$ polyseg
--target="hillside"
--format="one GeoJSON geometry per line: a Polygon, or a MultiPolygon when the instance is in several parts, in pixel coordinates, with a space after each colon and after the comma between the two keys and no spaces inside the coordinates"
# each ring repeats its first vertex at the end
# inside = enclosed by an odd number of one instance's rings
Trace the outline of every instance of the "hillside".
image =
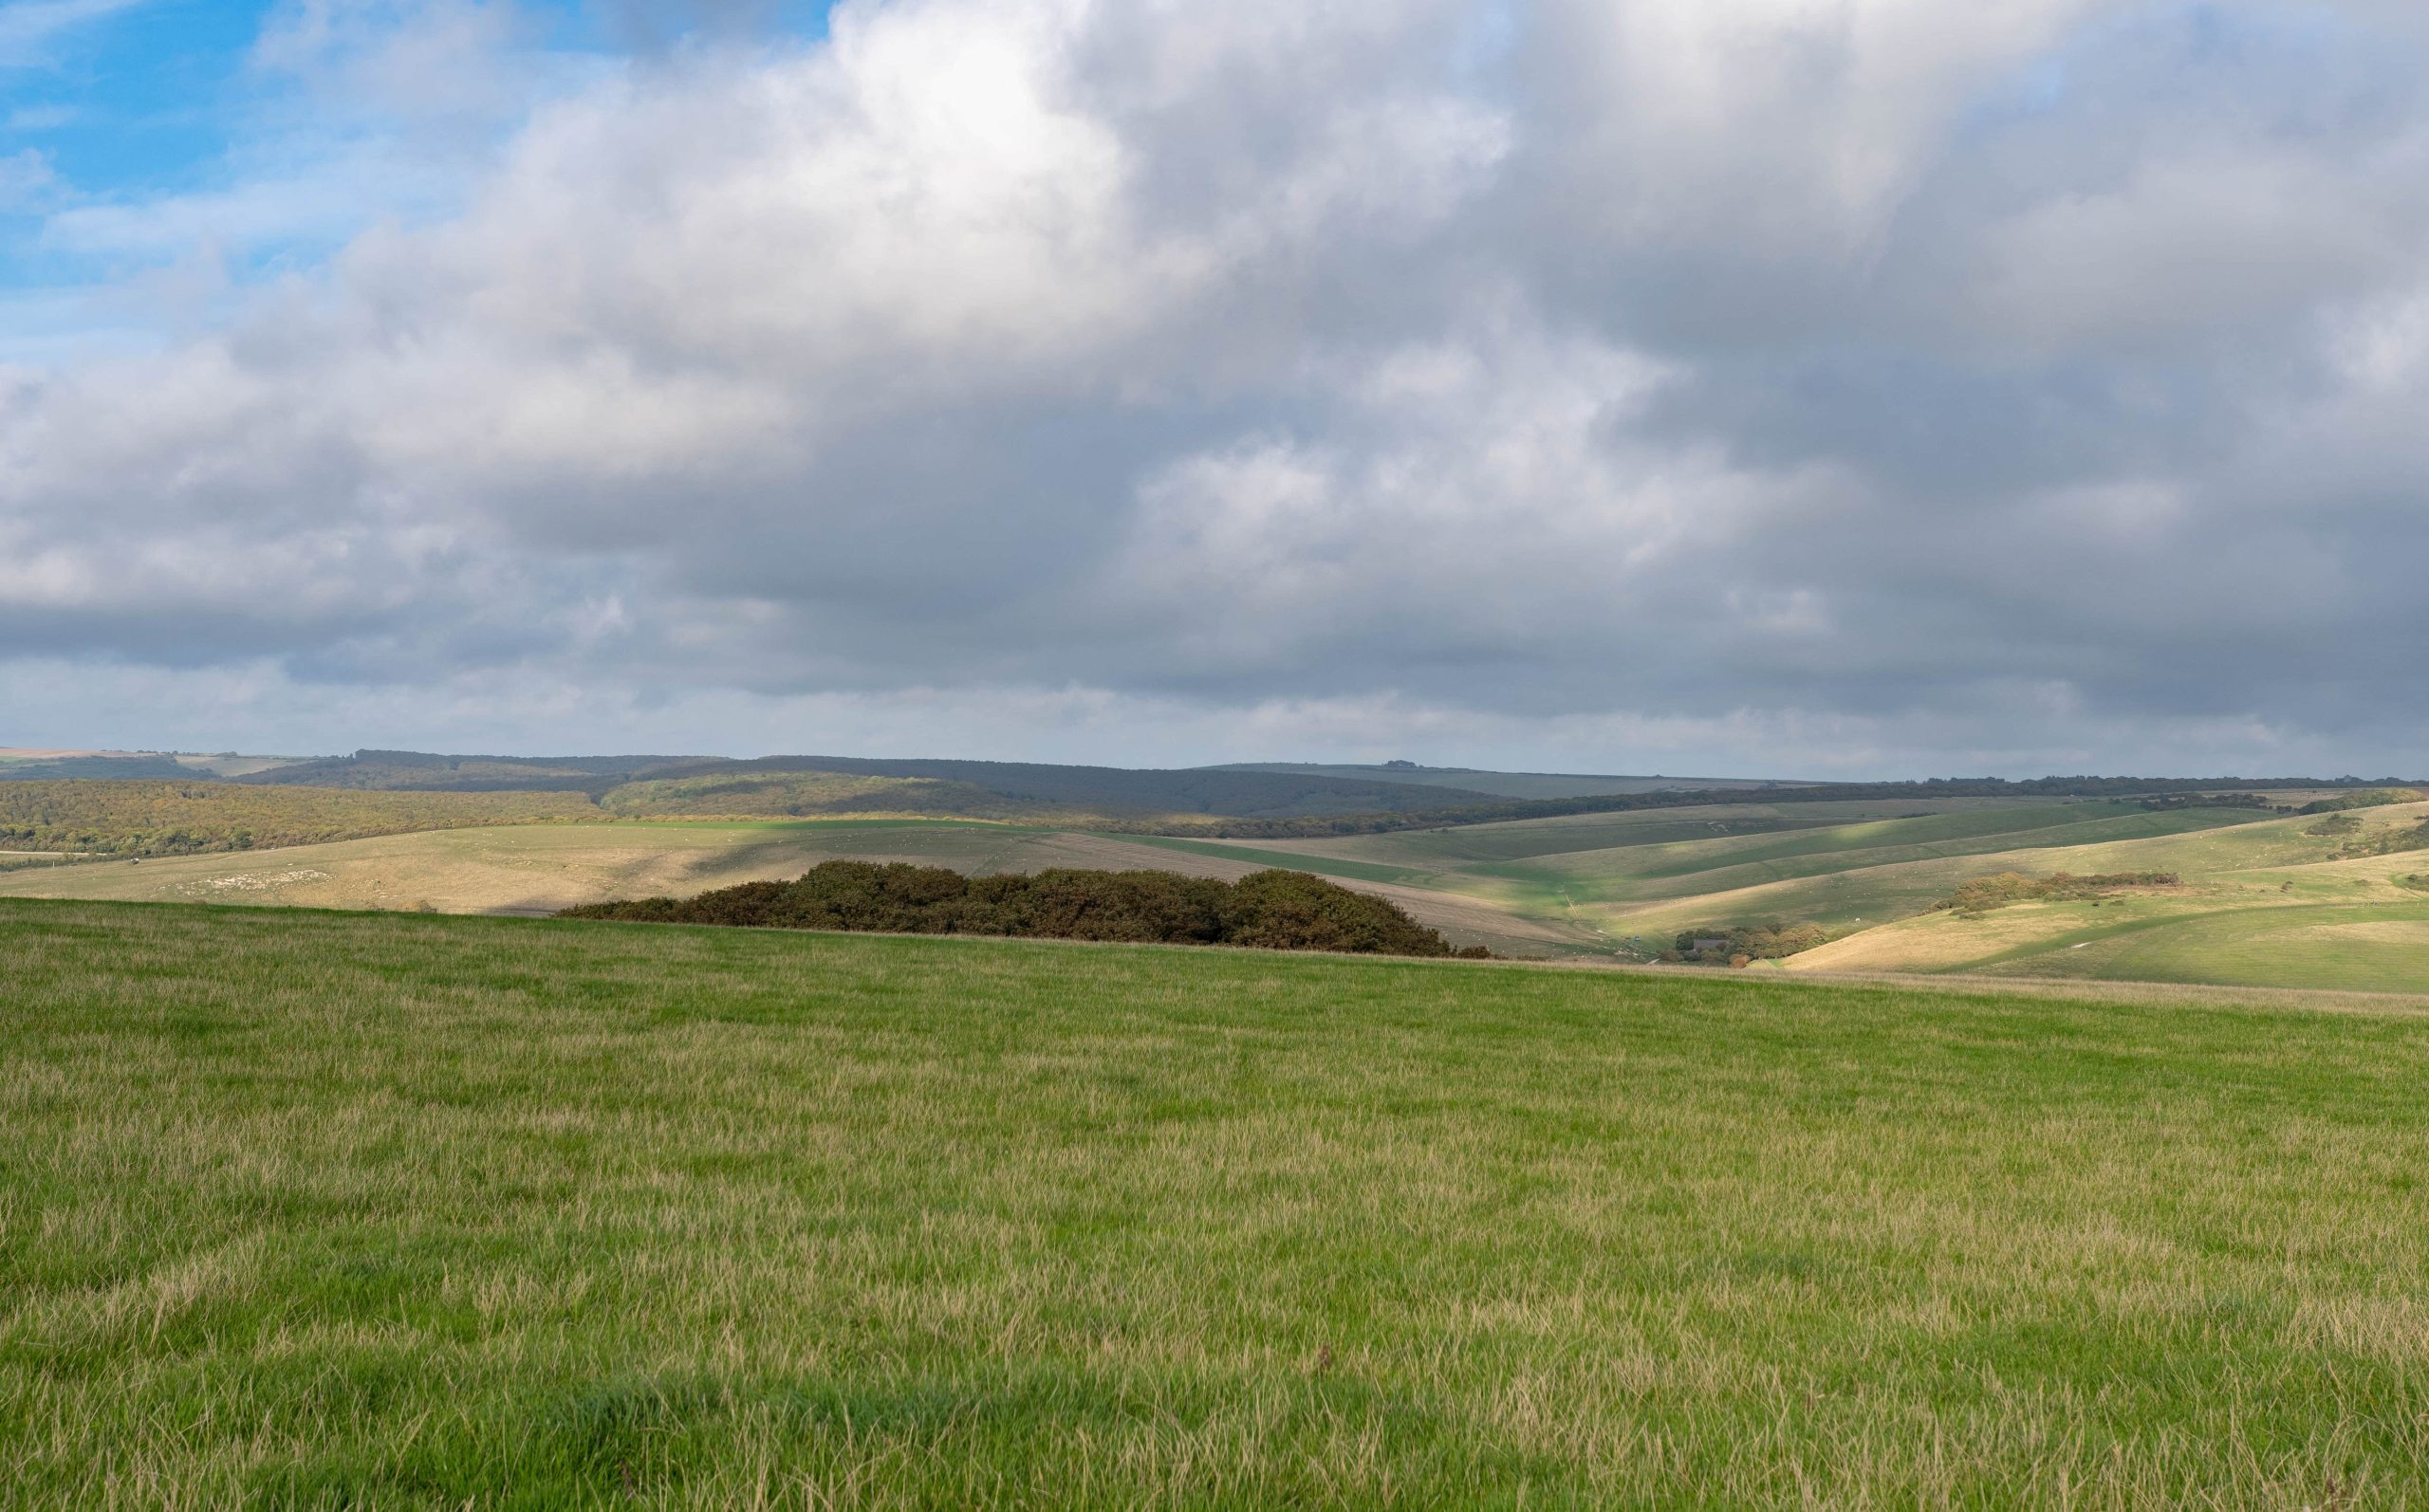
{"type": "Polygon", "coordinates": [[[1593,972],[1182,950],[0,901],[10,1007],[1,1026],[0,1344],[0,1505],[721,1506],[2410,1506],[2427,1501],[2417,1278],[2429,1268],[2429,1021],[2411,1004],[2217,1004],[2188,993],[2087,997],[1819,986],[1771,974],[1593,972]]]}
{"type": "Polygon", "coordinates": [[[256,785],[426,791],[553,791],[601,793],[642,772],[695,763],[701,758],[643,755],[528,758],[488,755],[457,755],[366,749],[350,756],[292,762],[236,779],[256,785]]]}
{"type": "Polygon", "coordinates": [[[1489,792],[1416,787],[1393,781],[1293,772],[1245,771],[1220,768],[1150,769],[975,761],[804,756],[698,764],[652,773],[660,778],[723,777],[745,772],[816,771],[961,784],[1036,807],[1116,815],[1160,816],[1200,815],[1268,820],[1368,813],[1387,813],[1491,800],[1489,792]]]}
{"type": "Polygon", "coordinates": [[[1925,913],[1847,937],[1789,963],[1798,970],[1965,971],[2000,975],[2228,982],[2264,986],[2415,989],[2429,983],[2429,802],[2372,808],[2346,824],[2303,815],[2161,841],[2084,847],[2033,857],[2039,874],[2149,867],[2180,872],[2184,886],[2104,898],[2025,903],[1971,917],[1952,913],[1925,913]]]}
{"type": "Polygon", "coordinates": [[[580,795],[500,793],[417,793],[296,789],[269,791],[234,784],[187,779],[176,781],[32,780],[0,784],[0,859],[83,855],[153,857],[275,848],[390,834],[595,816],[596,810],[580,795]]]}
{"type": "Polygon", "coordinates": [[[243,755],[232,752],[213,754],[44,749],[0,747],[0,781],[51,781],[79,779],[135,780],[221,780],[247,776],[287,764],[291,758],[243,755]]]}

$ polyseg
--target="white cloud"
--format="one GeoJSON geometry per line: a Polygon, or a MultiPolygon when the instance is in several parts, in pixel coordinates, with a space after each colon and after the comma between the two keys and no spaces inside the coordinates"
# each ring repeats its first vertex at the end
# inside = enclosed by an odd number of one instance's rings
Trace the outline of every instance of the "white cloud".
{"type": "Polygon", "coordinates": [[[0,10],[0,68],[17,68],[45,65],[51,61],[51,45],[81,28],[139,7],[147,0],[17,0],[0,10]]]}
{"type": "Polygon", "coordinates": [[[2426,628],[2406,563],[2429,539],[2418,494],[2424,101],[2401,84],[2429,35],[2357,2],[2326,28],[2271,0],[2220,8],[2226,22],[2312,38],[2299,72],[2187,48],[2178,9],[2049,0],[1971,9],[1915,0],[1773,0],[1507,6],[1507,46],[1467,0],[1107,6],[1074,0],[907,0],[839,7],[826,42],[703,40],[640,60],[546,62],[502,9],[309,1],[280,11],[257,56],[313,100],[354,101],[211,193],[65,208],[49,244],[142,263],[319,237],[335,254],[186,300],[141,351],[46,359],[0,383],[0,645],[41,667],[108,665],[85,710],[173,665],[290,744],[602,745],[847,747],[1169,759],[1301,749],[1566,765],[1844,771],[1902,764],[2289,762],[2411,748],[2421,675],[2389,647],[2426,628]]]}

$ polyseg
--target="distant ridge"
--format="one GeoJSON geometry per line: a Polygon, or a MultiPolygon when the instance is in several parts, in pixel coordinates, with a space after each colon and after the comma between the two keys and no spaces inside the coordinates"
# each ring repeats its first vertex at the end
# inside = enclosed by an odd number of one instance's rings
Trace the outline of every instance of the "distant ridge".
{"type": "Polygon", "coordinates": [[[1204,769],[1321,776],[1471,791],[1506,799],[1545,800],[1634,794],[1671,790],[1718,791],[1799,785],[1791,781],[1639,775],[1513,772],[1409,765],[1363,765],[1292,763],[1235,763],[1204,769]]]}
{"type": "Polygon", "coordinates": [[[261,784],[418,791],[566,791],[600,797],[630,782],[696,782],[793,773],[829,773],[955,784],[1046,813],[1142,819],[1200,816],[1275,821],[1430,808],[1448,802],[1488,802],[1504,796],[1490,791],[1366,778],[1211,768],[1161,769],[911,758],[897,759],[781,755],[751,759],[647,755],[526,758],[364,749],[350,757],[297,762],[239,780],[261,784]]]}
{"type": "MultiPolygon", "coordinates": [[[[681,778],[742,772],[823,771],[965,784],[1015,801],[1107,813],[1139,814],[1194,814],[1277,820],[1369,812],[1394,812],[1437,806],[1445,801],[1446,789],[1370,777],[1207,767],[1176,769],[1140,768],[936,759],[882,759],[813,756],[779,756],[744,761],[713,761],[650,773],[652,778],[681,778]]],[[[1499,796],[1484,789],[1449,788],[1449,799],[1484,802],[1499,796]]]]}

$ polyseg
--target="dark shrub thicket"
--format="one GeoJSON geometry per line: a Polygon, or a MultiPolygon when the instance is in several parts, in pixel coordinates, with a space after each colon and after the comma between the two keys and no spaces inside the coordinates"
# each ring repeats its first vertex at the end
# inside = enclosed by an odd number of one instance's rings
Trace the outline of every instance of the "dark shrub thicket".
{"type": "Polygon", "coordinates": [[[1700,928],[1680,931],[1662,960],[1704,963],[1781,959],[1828,943],[1830,936],[1821,926],[1810,922],[1787,923],[1772,921],[1761,924],[1700,928]]]}
{"type": "Polygon", "coordinates": [[[2346,859],[2429,849],[2429,819],[2408,827],[2398,825],[2371,828],[2349,813],[2336,813],[2305,829],[2304,834],[2340,839],[2333,859],[2346,859]]]}
{"type": "Polygon", "coordinates": [[[1071,869],[971,877],[948,869],[837,859],[821,864],[795,880],[745,883],[679,900],[664,896],[582,906],[563,911],[561,917],[902,933],[954,933],[1144,943],[1228,945],[1265,949],[1422,956],[1487,956],[1482,947],[1455,951],[1437,931],[1419,924],[1392,903],[1304,873],[1268,869],[1231,883],[1159,871],[1101,871],[1071,869]]]}
{"type": "Polygon", "coordinates": [[[2302,804],[2295,812],[2302,815],[2327,814],[2420,802],[2427,795],[2417,789],[2405,787],[2393,787],[2363,790],[2302,804]]]}

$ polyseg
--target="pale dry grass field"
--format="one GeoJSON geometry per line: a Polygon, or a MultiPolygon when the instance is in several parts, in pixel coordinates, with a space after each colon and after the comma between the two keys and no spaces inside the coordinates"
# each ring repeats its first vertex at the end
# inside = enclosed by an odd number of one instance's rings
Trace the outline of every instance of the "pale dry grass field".
{"type": "Polygon", "coordinates": [[[1814,984],[1768,973],[1633,972],[539,921],[1,900],[0,1506],[1293,1506],[2401,1507],[2429,1502],[2429,1021],[2417,1004],[2171,989],[1814,984]]]}

